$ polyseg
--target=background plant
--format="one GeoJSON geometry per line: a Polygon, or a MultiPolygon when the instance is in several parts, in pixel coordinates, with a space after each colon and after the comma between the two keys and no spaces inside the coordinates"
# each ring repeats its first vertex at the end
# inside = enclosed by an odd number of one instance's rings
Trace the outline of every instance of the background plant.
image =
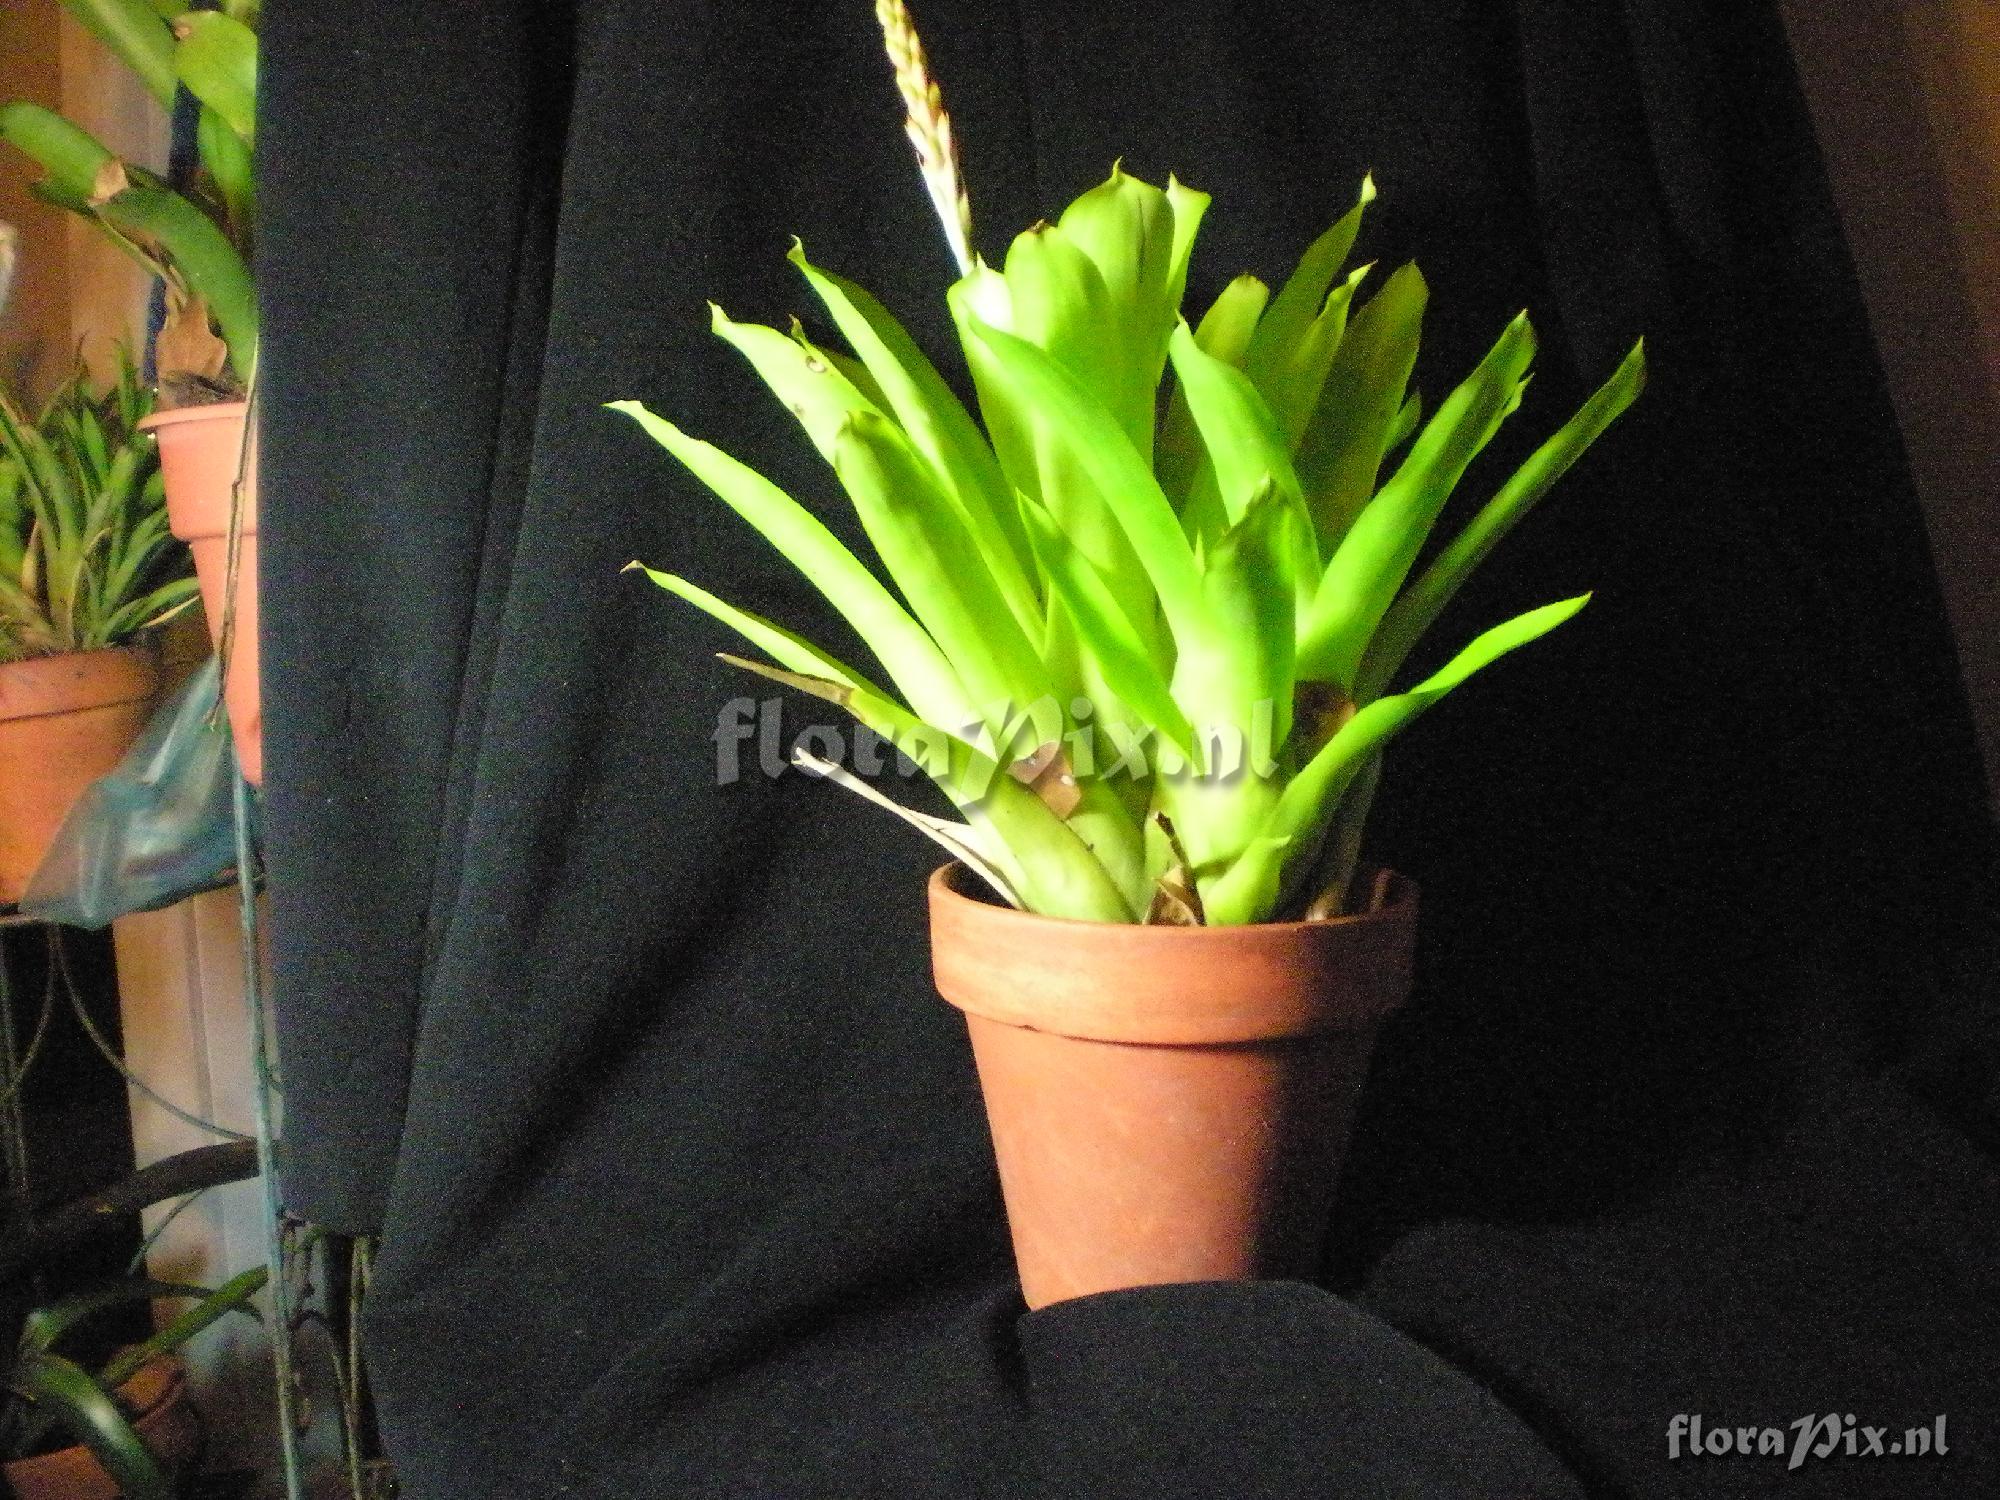
{"type": "Polygon", "coordinates": [[[121,160],[87,132],[51,110],[21,100],[0,107],[0,137],[35,160],[47,175],[35,188],[40,196],[80,216],[166,284],[169,315],[159,352],[162,375],[188,379],[211,396],[241,390],[255,373],[258,327],[252,272],[255,214],[254,149],[258,6],[251,0],[232,0],[218,11],[191,11],[176,0],[61,0],[65,8],[114,52],[164,108],[173,109],[178,89],[185,88],[199,105],[197,140],[200,168],[182,191],[141,166],[121,160]]]}
{"type": "Polygon", "coordinates": [[[0,1409],[0,1448],[10,1458],[25,1457],[70,1443],[87,1447],[129,1500],[173,1500],[177,1488],[145,1446],[116,1392],[151,1361],[181,1349],[196,1335],[232,1311],[250,1312],[249,1304],[268,1279],[265,1267],[245,1271],[216,1289],[135,1278],[114,1282],[32,1311],[25,1320],[6,1379],[9,1398],[0,1409]],[[192,1304],[144,1341],[120,1351],[94,1372],[61,1352],[62,1341],[95,1317],[121,1306],[166,1299],[189,1299],[192,1304]]]}
{"type": "Polygon", "coordinates": [[[1120,172],[1014,240],[999,269],[967,251],[971,224],[947,121],[903,5],[883,0],[880,15],[927,187],[967,272],[946,293],[985,430],[892,316],[869,293],[791,252],[851,353],[713,313],[713,324],[796,417],[854,505],[886,583],[798,502],[744,464],[632,402],[617,403],[808,577],[872,652],[893,685],[886,689],[800,636],[664,571],[654,581],[729,625],[771,660],[739,664],[835,702],[918,761],[967,821],[912,817],[1018,906],[1082,919],[1232,924],[1342,904],[1385,742],[1475,672],[1576,614],[1585,595],[1495,625],[1417,683],[1392,691],[1407,657],[1468,576],[1641,389],[1641,349],[1417,571],[1416,564],[1461,476],[1521,402],[1536,344],[1525,312],[1427,420],[1411,383],[1428,289],[1414,264],[1395,270],[1364,300],[1373,267],[1344,270],[1374,187],[1309,247],[1278,292],[1248,274],[1231,281],[1193,328],[1180,315],[1190,256],[1210,198],[1171,179],[1164,191],[1120,172]]]}
{"type": "Polygon", "coordinates": [[[169,532],[155,442],[136,425],[151,409],[151,398],[130,361],[121,355],[118,374],[107,391],[93,395],[86,373],[79,367],[33,421],[0,394],[0,660],[110,647],[172,617],[198,597],[188,552],[169,532]]]}

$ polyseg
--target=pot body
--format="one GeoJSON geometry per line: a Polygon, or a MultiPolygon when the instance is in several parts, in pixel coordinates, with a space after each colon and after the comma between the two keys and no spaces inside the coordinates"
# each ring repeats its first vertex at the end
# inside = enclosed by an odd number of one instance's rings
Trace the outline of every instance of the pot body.
{"type": "MultiPolygon", "coordinates": [[[[163,1359],[149,1363],[120,1388],[121,1398],[138,1414],[132,1424],[143,1442],[171,1477],[185,1476],[202,1448],[203,1431],[200,1419],[185,1395],[185,1369],[177,1360],[163,1359]]],[[[39,1456],[7,1462],[0,1469],[16,1500],[119,1500],[119,1488],[87,1449],[74,1445],[39,1456]]]]}
{"type": "Polygon", "coordinates": [[[1407,995],[1415,931],[1416,890],[1391,875],[1378,884],[1374,910],[1328,921],[1227,928],[1155,927],[1077,922],[1019,913],[971,895],[977,879],[955,865],[930,880],[934,973],[942,995],[965,1012],[998,1164],[1024,1297],[1030,1307],[1123,1287],[1208,1280],[1311,1276],[1318,1263],[1345,1144],[1380,1020],[1407,995]]]}
{"type": "Polygon", "coordinates": [[[258,641],[257,457],[254,433],[247,433],[251,448],[245,455],[248,403],[234,402],[157,412],[140,424],[158,439],[170,527],[192,552],[211,635],[218,647],[227,603],[228,538],[233,489],[240,466],[243,470],[244,511],[236,592],[236,636],[223,693],[238,759],[247,781],[261,785],[261,719],[258,641]]]}
{"type": "Polygon", "coordinates": [[[147,721],[160,685],[159,652],[150,642],[100,650],[41,657],[0,665],[0,905],[18,902],[65,816],[91,782],[113,770],[147,721]]]}

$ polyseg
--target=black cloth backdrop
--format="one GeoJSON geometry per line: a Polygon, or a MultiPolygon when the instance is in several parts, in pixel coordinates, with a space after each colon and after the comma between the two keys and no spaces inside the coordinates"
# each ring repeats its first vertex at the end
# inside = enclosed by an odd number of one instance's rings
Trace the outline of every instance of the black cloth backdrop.
{"type": "Polygon", "coordinates": [[[1168,1288],[1021,1314],[962,1026],[928,987],[919,890],[932,850],[843,794],[795,776],[715,785],[717,708],[753,688],[711,659],[725,634],[618,567],[640,556],[812,632],[831,628],[802,581],[603,401],[638,396],[822,501],[832,488],[774,403],[708,330],[704,298],[765,322],[813,309],[783,257],[788,237],[879,291],[940,352],[948,262],[912,169],[868,4],[330,0],[270,7],[264,72],[267,800],[291,1206],[330,1226],[385,1235],[367,1329],[386,1436],[412,1497],[1996,1494],[1995,1031],[1982,960],[1992,831],[1924,534],[1778,21],[1762,0],[924,5],[919,16],[956,114],[986,253],[1125,162],[1214,191],[1190,301],[1247,267],[1271,278],[1376,173],[1367,256],[1421,261],[1434,293],[1419,381],[1435,399],[1524,303],[1542,328],[1540,373],[1483,486],[1647,334],[1651,390],[1453,608],[1440,640],[1589,586],[1592,608],[1434,713],[1392,756],[1373,847],[1425,886],[1419,993],[1381,1041],[1323,1285],[1168,1288]],[[1824,1411],[1900,1428],[1948,1414],[1948,1458],[1668,1461],[1671,1418],[1769,1425],[1824,1411]]]}

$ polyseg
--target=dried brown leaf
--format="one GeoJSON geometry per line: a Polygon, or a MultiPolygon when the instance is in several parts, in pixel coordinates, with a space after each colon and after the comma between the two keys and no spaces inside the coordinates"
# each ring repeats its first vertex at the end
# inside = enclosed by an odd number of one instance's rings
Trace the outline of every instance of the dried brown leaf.
{"type": "Polygon", "coordinates": [[[1185,866],[1177,864],[1157,878],[1153,897],[1144,921],[1149,925],[1205,926],[1204,913],[1191,877],[1185,866]]]}
{"type": "Polygon", "coordinates": [[[107,157],[95,172],[88,202],[91,207],[99,206],[125,191],[130,184],[123,162],[115,157],[107,157]]]}
{"type": "Polygon", "coordinates": [[[177,378],[219,383],[228,359],[228,347],[214,330],[205,301],[199,297],[184,297],[170,290],[167,311],[156,345],[156,363],[162,381],[177,378]]]}
{"type": "Polygon", "coordinates": [[[1060,819],[1067,821],[1080,805],[1083,794],[1060,743],[1049,742],[1009,766],[1009,774],[1029,788],[1060,819]]]}

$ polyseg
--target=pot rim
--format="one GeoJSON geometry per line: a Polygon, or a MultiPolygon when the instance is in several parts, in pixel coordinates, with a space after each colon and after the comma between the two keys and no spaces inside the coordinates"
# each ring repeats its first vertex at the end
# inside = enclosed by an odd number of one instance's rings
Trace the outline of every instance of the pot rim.
{"type": "Polygon", "coordinates": [[[11,679],[10,690],[0,692],[0,725],[140,701],[156,695],[160,686],[160,656],[158,642],[148,633],[118,645],[31,657],[0,664],[0,675],[11,679]]]}
{"type": "MultiPolygon", "coordinates": [[[[128,1419],[144,1438],[165,1412],[186,1391],[188,1374],[185,1361],[173,1353],[162,1353],[151,1358],[117,1388],[117,1394],[136,1408],[128,1413],[128,1419]],[[143,1402],[134,1401],[135,1393],[147,1397],[143,1402]]],[[[66,1463],[85,1445],[69,1442],[62,1447],[31,1455],[11,1458],[0,1464],[0,1470],[16,1483],[42,1468],[66,1463]]]]}
{"type": "Polygon", "coordinates": [[[1384,871],[1382,905],[1367,912],[1325,919],[1217,927],[1152,926],[1044,916],[981,900],[966,889],[978,877],[956,862],[934,871],[928,883],[934,981],[948,1003],[989,1020],[1089,1040],[1172,1045],[1214,1045],[1270,1041],[1370,1027],[1401,1003],[1409,988],[1419,893],[1408,879],[1384,871]]]}
{"type": "Polygon", "coordinates": [[[136,424],[140,431],[155,431],[161,428],[199,421],[226,418],[233,420],[240,419],[248,412],[248,401],[239,399],[225,402],[207,403],[153,412],[136,424]]]}

